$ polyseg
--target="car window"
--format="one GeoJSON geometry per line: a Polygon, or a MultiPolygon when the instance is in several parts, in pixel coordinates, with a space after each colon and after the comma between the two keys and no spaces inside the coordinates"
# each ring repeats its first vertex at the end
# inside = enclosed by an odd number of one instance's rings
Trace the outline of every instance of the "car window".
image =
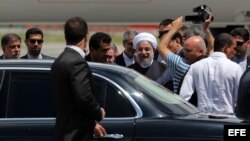
{"type": "Polygon", "coordinates": [[[55,103],[54,98],[52,94],[52,88],[50,78],[50,76],[48,72],[20,72],[16,71],[18,72],[11,72],[9,76],[9,87],[8,96],[7,113],[7,117],[12,117],[10,118],[19,117],[27,118],[36,117],[54,117],[55,115],[55,103]]]}
{"type": "MultiPolygon", "coordinates": [[[[42,117],[55,117],[55,101],[54,97],[52,93],[52,87],[49,72],[39,72],[33,71],[27,72],[27,70],[24,72],[20,71],[16,71],[8,72],[6,76],[8,81],[5,80],[4,84],[8,85],[8,92],[7,89],[3,92],[1,88],[1,92],[0,99],[3,94],[1,93],[7,93],[3,101],[7,101],[7,107],[2,107],[2,116],[4,115],[3,111],[7,110],[6,111],[7,118],[30,118],[37,117],[35,118],[42,117]]],[[[98,77],[94,75],[94,85],[96,94],[96,98],[100,105],[105,108],[106,112],[106,117],[132,117],[136,116],[136,112],[131,104],[121,92],[113,84],[108,81],[98,77]]],[[[0,118],[1,116],[1,107],[0,109],[0,118]]]]}
{"type": "Polygon", "coordinates": [[[140,91],[153,103],[161,110],[165,112],[165,113],[177,115],[185,115],[197,113],[198,111],[195,107],[191,105],[187,102],[185,101],[175,94],[174,94],[169,90],[165,88],[159,84],[143,76],[138,73],[130,73],[130,75],[125,75],[126,80],[133,86],[140,91]]]}
{"type": "Polygon", "coordinates": [[[6,88],[7,86],[4,82],[5,79],[4,79],[6,75],[5,76],[5,72],[4,70],[0,70],[0,118],[4,117],[5,110],[6,106],[6,93],[5,95],[6,88]]]}
{"type": "Polygon", "coordinates": [[[131,104],[126,98],[119,90],[119,89],[107,81],[101,78],[99,78],[95,76],[94,79],[94,85],[96,94],[96,98],[99,104],[105,109],[106,113],[106,117],[132,117],[136,116],[135,110],[134,109],[131,104]]]}

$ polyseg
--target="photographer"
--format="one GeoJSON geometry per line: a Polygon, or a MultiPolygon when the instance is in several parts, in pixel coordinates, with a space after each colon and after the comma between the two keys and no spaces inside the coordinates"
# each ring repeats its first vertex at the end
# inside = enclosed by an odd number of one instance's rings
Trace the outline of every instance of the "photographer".
{"type": "Polygon", "coordinates": [[[215,39],[214,48],[214,52],[210,56],[195,63],[191,65],[189,70],[185,76],[182,86],[181,85],[180,95],[183,99],[188,100],[190,99],[194,92],[196,92],[198,109],[203,113],[211,115],[223,114],[224,115],[234,115],[234,108],[237,96],[239,81],[242,74],[242,70],[240,66],[230,60],[235,54],[236,40],[232,36],[227,33],[223,33],[218,35],[215,39]]]}
{"type": "MultiPolygon", "coordinates": [[[[209,26],[212,21],[212,16],[213,15],[209,14],[209,18],[205,20],[202,24],[202,28],[204,32],[205,33],[201,33],[203,32],[194,28],[182,28],[182,24],[178,29],[170,38],[165,48],[167,48],[168,49],[161,48],[161,55],[164,61],[167,62],[166,58],[164,57],[168,56],[168,53],[177,53],[172,51],[173,40],[176,33],[178,33],[178,32],[182,34],[182,38],[184,43],[188,38],[193,37],[201,37],[206,43],[208,48],[204,48],[200,46],[200,54],[196,49],[197,47],[193,46],[196,44],[194,44],[189,47],[185,47],[185,45],[184,44],[184,49],[180,49],[183,51],[183,50],[187,53],[177,54],[179,53],[176,54],[180,56],[180,58],[184,59],[184,63],[189,65],[207,56],[212,52],[213,52],[213,47],[214,39],[212,34],[209,29],[209,26]],[[182,33],[181,33],[181,29],[185,29],[182,33]],[[162,52],[164,55],[162,56],[162,52]],[[191,49],[186,49],[189,48],[191,49]]],[[[171,67],[168,67],[162,76],[163,77],[156,81],[162,83],[160,84],[166,83],[171,80],[167,78],[169,78],[169,72],[172,77],[175,84],[174,88],[174,92],[177,93],[182,82],[182,80],[185,75],[185,74],[189,67],[184,67],[187,69],[179,70],[178,69],[170,71],[171,67]],[[181,72],[175,72],[177,71],[183,71],[181,72]],[[179,73],[178,75],[177,77],[177,73],[179,73]]],[[[162,28],[161,31],[162,32],[171,30],[174,27],[175,21],[171,24],[171,28],[168,27],[170,26],[164,26],[167,28],[162,28]]],[[[178,64],[175,61],[174,66],[180,66],[184,64],[178,64]]],[[[163,40],[163,35],[165,34],[162,34],[161,40],[163,40]]],[[[195,38],[191,38],[191,42],[193,39],[195,38]]],[[[197,102],[191,102],[194,104],[197,102]]],[[[169,66],[168,63],[166,64],[169,66]]]]}
{"type": "Polygon", "coordinates": [[[179,17],[174,21],[172,23],[172,27],[167,33],[163,35],[157,48],[160,54],[166,63],[169,68],[173,81],[174,92],[178,94],[179,87],[181,86],[181,82],[186,73],[186,72],[189,68],[191,64],[205,57],[206,52],[206,48],[205,41],[199,36],[194,36],[187,38],[183,47],[184,51],[184,56],[183,58],[178,55],[175,54],[170,51],[169,46],[173,37],[179,30],[182,27],[183,17],[179,17]]]}

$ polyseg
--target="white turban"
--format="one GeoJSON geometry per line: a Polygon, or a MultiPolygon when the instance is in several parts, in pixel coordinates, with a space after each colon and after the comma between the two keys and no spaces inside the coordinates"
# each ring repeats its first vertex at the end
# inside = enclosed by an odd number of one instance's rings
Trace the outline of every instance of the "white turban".
{"type": "Polygon", "coordinates": [[[144,33],[140,33],[134,37],[133,42],[133,47],[136,51],[137,50],[137,46],[139,42],[143,41],[147,41],[150,42],[154,49],[156,49],[157,45],[157,41],[154,35],[153,35],[149,33],[143,32],[144,33]]]}

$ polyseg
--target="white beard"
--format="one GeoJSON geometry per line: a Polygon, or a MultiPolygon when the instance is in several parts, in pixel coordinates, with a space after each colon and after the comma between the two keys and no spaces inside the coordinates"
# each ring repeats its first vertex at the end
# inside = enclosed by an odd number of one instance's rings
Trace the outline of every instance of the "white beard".
{"type": "Polygon", "coordinates": [[[146,68],[150,66],[150,64],[151,66],[153,62],[153,58],[143,58],[136,56],[136,61],[142,68],[146,68]]]}

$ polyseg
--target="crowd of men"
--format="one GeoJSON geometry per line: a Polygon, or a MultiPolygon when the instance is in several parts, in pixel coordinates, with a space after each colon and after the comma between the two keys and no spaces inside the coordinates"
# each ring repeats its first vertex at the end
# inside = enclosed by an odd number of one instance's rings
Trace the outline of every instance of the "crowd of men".
{"type": "MultiPolygon", "coordinates": [[[[202,30],[195,28],[183,25],[183,17],[180,17],[175,20],[169,19],[162,20],[159,26],[159,41],[150,33],[144,32],[138,33],[137,31],[129,30],[124,32],[122,44],[125,49],[119,54],[117,48],[112,42],[112,38],[108,33],[102,32],[97,32],[90,37],[88,46],[89,46],[89,54],[84,58],[87,61],[112,64],[130,68],[135,70],[169,89],[173,91],[181,97],[197,106],[200,111],[207,114],[219,114],[234,115],[237,98],[239,84],[242,74],[248,68],[250,57],[247,57],[247,48],[250,46],[249,33],[247,29],[243,27],[234,28],[230,33],[222,33],[214,38],[209,29],[211,21],[211,17],[202,23],[202,30]]],[[[56,58],[42,54],[43,36],[43,32],[37,28],[29,28],[25,35],[25,44],[28,50],[26,55],[20,57],[21,38],[17,34],[11,33],[4,35],[1,39],[1,45],[3,50],[3,54],[0,59],[54,59],[56,58]]]]}
{"type": "MultiPolygon", "coordinates": [[[[178,17],[176,20],[168,19],[163,20],[159,25],[159,42],[152,33],[132,31],[125,31],[123,35],[123,52],[119,54],[116,46],[112,43],[112,39],[110,35],[104,32],[98,32],[93,34],[88,41],[88,26],[84,19],[76,17],[67,20],[64,27],[64,31],[66,43],[65,50],[56,58],[45,55],[41,52],[43,44],[43,32],[37,28],[32,28],[28,29],[25,35],[25,44],[28,50],[26,55],[20,57],[21,38],[17,34],[11,33],[4,35],[1,39],[1,45],[3,50],[3,54],[0,59],[55,59],[51,68],[57,111],[55,139],[59,141],[64,140],[91,140],[93,134],[102,136],[106,134],[105,128],[96,122],[102,120],[105,116],[105,110],[95,101],[91,71],[86,61],[105,63],[131,68],[147,77],[171,90],[176,94],[195,105],[202,113],[210,115],[236,115],[235,110],[242,111],[238,115],[249,118],[245,113],[249,113],[249,77],[244,77],[243,82],[247,82],[240,86],[240,82],[243,72],[250,70],[250,57],[247,56],[247,49],[250,45],[249,34],[248,30],[242,27],[235,28],[229,33],[221,33],[214,38],[209,29],[212,15],[207,20],[202,23],[202,31],[195,28],[183,26],[183,17],[178,17]],[[244,88],[239,90],[239,87],[244,88]]],[[[248,72],[242,76],[248,76],[248,72]]]]}
{"type": "Polygon", "coordinates": [[[55,59],[52,57],[48,56],[41,53],[43,42],[43,35],[44,37],[42,30],[41,30],[37,28],[31,28],[26,31],[26,32],[24,41],[28,51],[26,55],[20,57],[21,37],[18,35],[14,33],[9,33],[4,35],[1,39],[1,44],[3,52],[3,54],[4,55],[0,56],[1,59],[18,59],[19,57],[22,59],[55,59]]]}

